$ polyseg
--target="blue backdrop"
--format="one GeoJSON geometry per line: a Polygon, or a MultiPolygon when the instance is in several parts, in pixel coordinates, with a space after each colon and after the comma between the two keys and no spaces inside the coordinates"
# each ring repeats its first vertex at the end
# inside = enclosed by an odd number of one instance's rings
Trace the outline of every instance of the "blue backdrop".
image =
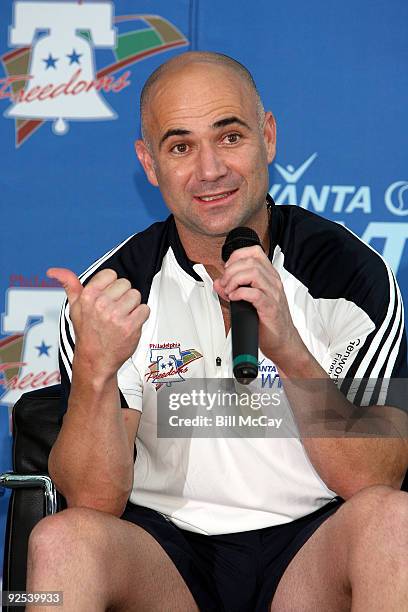
{"type": "MultiPolygon", "coordinates": [[[[250,3],[245,0],[172,0],[144,0],[47,2],[14,0],[0,4],[0,182],[2,218],[0,248],[0,472],[11,468],[9,409],[23,392],[58,382],[56,325],[63,292],[44,276],[48,266],[67,266],[78,273],[112,246],[167,214],[158,192],[147,183],[135,157],[133,143],[139,132],[138,94],[150,71],[172,56],[192,48],[223,52],[243,62],[253,73],[266,107],[274,112],[278,126],[278,153],[271,170],[271,193],[277,202],[302,206],[345,224],[385,256],[395,271],[406,302],[408,291],[408,173],[405,149],[408,137],[407,97],[408,93],[408,3],[404,0],[366,0],[329,3],[323,0],[260,0],[250,3]]],[[[8,496],[0,498],[0,560],[7,501],[8,496]]]]}

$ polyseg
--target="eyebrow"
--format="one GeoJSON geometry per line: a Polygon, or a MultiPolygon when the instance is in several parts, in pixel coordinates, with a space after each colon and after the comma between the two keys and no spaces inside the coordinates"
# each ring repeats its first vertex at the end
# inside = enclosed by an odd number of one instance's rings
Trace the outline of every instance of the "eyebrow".
{"type": "Polygon", "coordinates": [[[238,124],[249,129],[251,129],[250,128],[247,123],[235,116],[231,116],[220,120],[216,122],[211,126],[216,129],[218,128],[225,127],[232,124],[238,124]]]}
{"type": "Polygon", "coordinates": [[[159,145],[160,148],[165,141],[165,140],[173,136],[182,136],[191,134],[191,131],[184,129],[178,128],[174,128],[176,129],[171,129],[167,130],[161,139],[159,145]]]}
{"type": "MultiPolygon", "coordinates": [[[[231,116],[217,121],[211,126],[214,129],[218,129],[233,124],[237,124],[242,126],[248,129],[250,129],[247,123],[235,116],[231,116]]],[[[176,128],[167,130],[161,139],[159,145],[160,148],[165,141],[169,138],[173,136],[182,136],[189,135],[192,133],[190,130],[179,128],[176,128]]]]}

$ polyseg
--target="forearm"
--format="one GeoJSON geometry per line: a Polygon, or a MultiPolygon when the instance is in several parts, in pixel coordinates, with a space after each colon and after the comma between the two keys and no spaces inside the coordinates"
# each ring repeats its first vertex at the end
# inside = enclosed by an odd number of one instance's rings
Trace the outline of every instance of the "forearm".
{"type": "Polygon", "coordinates": [[[108,377],[99,376],[74,356],[73,377],[68,407],[59,435],[51,451],[49,462],[49,471],[58,488],[65,497],[69,506],[86,506],[114,514],[121,512],[131,489],[133,480],[133,466],[132,455],[120,406],[116,375],[108,377]]]}
{"type": "Polygon", "coordinates": [[[343,396],[318,363],[306,349],[295,358],[285,359],[279,368],[284,387],[299,430],[303,445],[313,465],[327,486],[343,497],[348,498],[362,488],[376,484],[386,484],[399,488],[407,467],[408,460],[407,441],[407,415],[398,409],[382,406],[371,406],[363,412],[363,416],[356,417],[356,407],[343,396]]]}
{"type": "Polygon", "coordinates": [[[303,438],[302,442],[312,463],[322,479],[329,488],[345,499],[349,498],[363,488],[375,485],[389,485],[399,490],[407,467],[406,459],[407,455],[406,444],[403,440],[395,438],[333,438],[329,439],[311,438],[303,438]]]}

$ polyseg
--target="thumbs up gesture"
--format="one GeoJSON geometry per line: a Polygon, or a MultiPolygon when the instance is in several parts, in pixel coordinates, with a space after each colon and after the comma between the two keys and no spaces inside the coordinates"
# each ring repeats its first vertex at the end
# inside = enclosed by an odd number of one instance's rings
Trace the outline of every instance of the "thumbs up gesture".
{"type": "Polygon", "coordinates": [[[74,328],[76,340],[75,356],[100,375],[109,377],[116,374],[121,365],[134,353],[140,338],[142,325],[148,318],[150,311],[148,306],[141,303],[140,292],[132,288],[130,282],[123,278],[118,279],[116,272],[110,269],[100,270],[84,288],[75,273],[65,268],[50,268],[47,272],[48,277],[58,280],[65,290],[70,308],[70,315],[74,328]]]}

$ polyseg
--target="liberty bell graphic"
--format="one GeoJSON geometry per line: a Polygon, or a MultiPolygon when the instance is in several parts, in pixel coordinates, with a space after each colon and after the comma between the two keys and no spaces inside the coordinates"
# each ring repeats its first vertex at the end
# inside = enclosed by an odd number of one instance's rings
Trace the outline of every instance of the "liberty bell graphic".
{"type": "Polygon", "coordinates": [[[111,2],[93,2],[92,5],[75,2],[37,2],[17,1],[14,5],[14,19],[10,34],[10,41],[13,46],[22,46],[33,43],[27,82],[23,94],[15,104],[6,111],[5,116],[21,119],[47,119],[54,120],[53,129],[56,134],[65,134],[69,128],[67,120],[98,120],[115,119],[116,115],[100,94],[95,81],[95,68],[93,46],[114,47],[116,38],[116,30],[112,27],[113,7],[111,2]],[[34,39],[37,32],[41,34],[34,39]]]}

